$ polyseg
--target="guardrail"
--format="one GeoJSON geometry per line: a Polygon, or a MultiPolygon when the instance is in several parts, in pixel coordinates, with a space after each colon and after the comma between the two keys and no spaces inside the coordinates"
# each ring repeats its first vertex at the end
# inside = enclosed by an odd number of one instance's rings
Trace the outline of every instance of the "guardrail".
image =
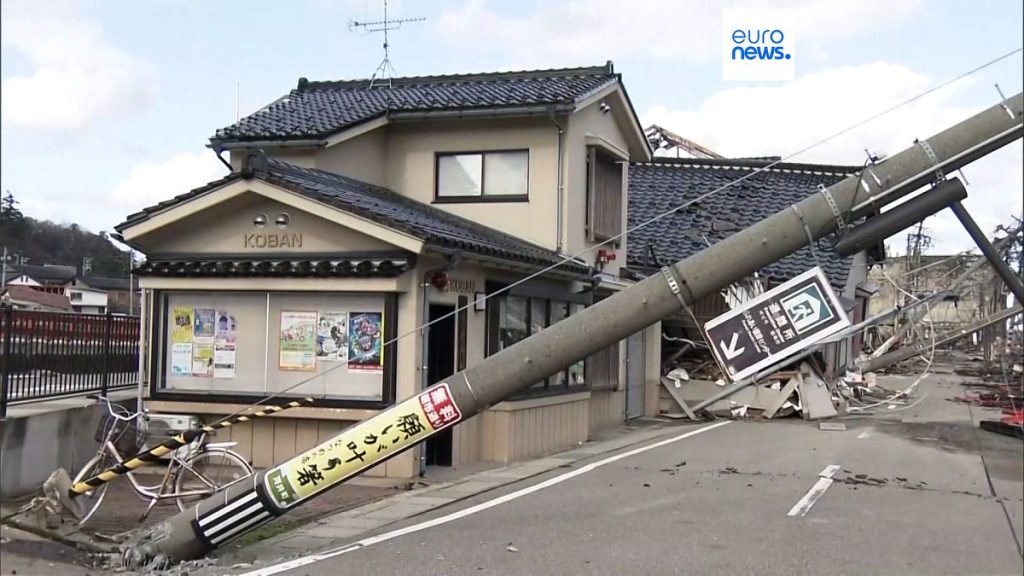
{"type": "Polygon", "coordinates": [[[137,384],[140,323],[138,317],[46,312],[18,310],[7,307],[0,310],[0,417],[6,417],[7,405],[98,392],[105,395],[108,390],[132,387],[137,384]]]}

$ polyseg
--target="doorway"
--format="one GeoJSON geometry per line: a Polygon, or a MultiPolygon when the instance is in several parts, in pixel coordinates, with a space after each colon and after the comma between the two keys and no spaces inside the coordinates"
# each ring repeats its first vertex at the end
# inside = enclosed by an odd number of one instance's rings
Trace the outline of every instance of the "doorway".
{"type": "Polygon", "coordinates": [[[645,361],[645,331],[640,331],[628,337],[626,341],[626,360],[627,364],[626,377],[626,392],[625,396],[626,410],[626,421],[642,416],[644,407],[645,361]]]}
{"type": "MultiPolygon", "coordinates": [[[[455,305],[429,304],[429,321],[427,351],[427,376],[431,385],[455,373],[455,342],[456,330],[455,305]]],[[[452,466],[452,427],[449,427],[428,439],[425,444],[425,465],[430,466],[452,466]]]]}

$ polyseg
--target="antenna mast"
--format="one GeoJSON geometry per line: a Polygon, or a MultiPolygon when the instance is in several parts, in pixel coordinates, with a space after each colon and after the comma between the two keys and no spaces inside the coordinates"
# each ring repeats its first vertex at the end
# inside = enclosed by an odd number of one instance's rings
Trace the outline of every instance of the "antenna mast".
{"type": "Polygon", "coordinates": [[[424,17],[388,19],[388,0],[384,0],[384,20],[364,22],[350,20],[349,25],[350,31],[362,30],[368,33],[383,32],[384,38],[383,47],[384,55],[383,59],[371,78],[369,88],[373,88],[376,83],[386,84],[389,89],[392,85],[392,76],[395,71],[389,58],[389,32],[400,28],[404,23],[426,21],[424,17]]]}

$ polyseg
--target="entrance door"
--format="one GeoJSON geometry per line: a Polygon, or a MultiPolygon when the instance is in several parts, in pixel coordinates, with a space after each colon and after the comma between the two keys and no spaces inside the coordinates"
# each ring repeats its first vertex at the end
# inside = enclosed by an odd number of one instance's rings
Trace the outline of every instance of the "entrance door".
{"type": "MultiPolygon", "coordinates": [[[[427,370],[428,380],[431,385],[455,373],[455,335],[456,329],[455,306],[432,304],[429,307],[429,320],[431,324],[428,330],[427,370]],[[434,323],[438,318],[445,318],[434,323]]],[[[427,440],[425,447],[425,465],[452,466],[452,428],[449,427],[427,440]]]]}
{"type": "Polygon", "coordinates": [[[644,396],[645,352],[645,334],[643,330],[628,337],[626,341],[626,360],[627,364],[626,377],[626,419],[628,420],[642,416],[643,412],[644,396]]]}

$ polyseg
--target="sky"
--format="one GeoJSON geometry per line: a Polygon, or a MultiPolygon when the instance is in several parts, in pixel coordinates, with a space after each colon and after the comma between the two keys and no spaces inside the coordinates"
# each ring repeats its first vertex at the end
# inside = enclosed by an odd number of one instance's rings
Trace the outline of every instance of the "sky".
{"type": "MultiPolygon", "coordinates": [[[[959,1],[889,0],[630,0],[498,1],[476,0],[392,0],[390,16],[427,19],[407,24],[391,35],[391,59],[398,76],[586,66],[613,60],[643,125],[656,123],[727,156],[788,156],[874,114],[1024,45],[1024,9],[1020,0],[959,1]],[[790,8],[795,15],[796,77],[788,82],[725,82],[722,73],[722,11],[734,7],[790,8]]],[[[350,22],[380,19],[383,0],[206,1],[194,0],[2,0],[0,19],[2,86],[0,93],[0,189],[12,191],[29,217],[76,223],[95,232],[109,230],[135,211],[223,176],[226,170],[206,145],[214,131],[288,93],[302,76],[316,80],[368,78],[382,60],[382,36],[350,29],[350,22]]],[[[892,154],[999,101],[996,82],[1008,97],[1022,90],[1022,56],[1018,53],[863,126],[790,158],[794,161],[861,165],[867,149],[877,155],[892,154]]],[[[965,203],[986,233],[1023,211],[1024,171],[1020,140],[964,169],[970,195],[965,203]]],[[[948,209],[924,223],[934,241],[930,253],[956,253],[973,245],[948,209]]],[[[901,252],[903,237],[893,237],[889,247],[901,252]]]]}

